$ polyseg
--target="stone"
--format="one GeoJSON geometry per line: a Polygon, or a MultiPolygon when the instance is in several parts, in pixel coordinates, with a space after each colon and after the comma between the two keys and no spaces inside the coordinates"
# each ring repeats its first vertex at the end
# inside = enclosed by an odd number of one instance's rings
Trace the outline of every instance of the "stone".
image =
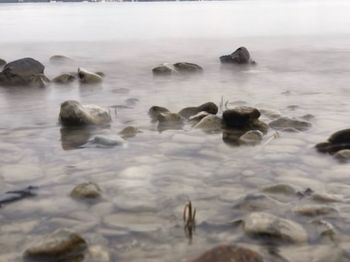
{"type": "Polygon", "coordinates": [[[102,82],[103,78],[99,75],[95,73],[94,73],[82,68],[79,68],[78,71],[78,75],[80,82],[80,83],[85,84],[97,84],[102,82]]]}
{"type": "Polygon", "coordinates": [[[70,58],[66,56],[62,55],[54,55],[49,58],[49,61],[54,64],[59,64],[70,63],[74,61],[70,58]]]}
{"type": "Polygon", "coordinates": [[[188,120],[194,125],[195,125],[200,122],[203,118],[211,114],[207,113],[208,112],[199,112],[199,113],[190,117],[189,118],[188,120]]]}
{"type": "Polygon", "coordinates": [[[206,112],[210,114],[216,115],[218,111],[218,108],[216,104],[212,102],[208,102],[196,107],[187,107],[180,110],[179,114],[183,117],[187,119],[188,119],[192,116],[197,114],[200,112],[206,112]]]}
{"type": "Polygon", "coordinates": [[[108,147],[116,146],[125,144],[126,141],[122,138],[118,136],[112,136],[110,137],[104,136],[98,135],[100,136],[95,136],[92,142],[95,144],[103,146],[108,147]]]}
{"type": "Polygon", "coordinates": [[[221,63],[226,64],[236,64],[240,65],[255,64],[255,61],[252,60],[249,52],[247,48],[245,47],[240,47],[234,51],[231,55],[225,55],[220,57],[220,59],[221,63]]]}
{"type": "Polygon", "coordinates": [[[222,129],[222,119],[215,115],[207,115],[197,123],[194,127],[194,128],[203,130],[203,131],[211,133],[214,132],[220,132],[222,129]]]}
{"type": "Polygon", "coordinates": [[[234,245],[222,245],[213,248],[207,251],[197,258],[191,261],[194,262],[263,262],[263,257],[257,252],[247,248],[234,245]]]}
{"type": "Polygon", "coordinates": [[[166,63],[164,63],[152,69],[152,72],[154,76],[169,76],[175,73],[177,73],[173,66],[166,63]]]}
{"type": "Polygon", "coordinates": [[[0,74],[0,84],[6,86],[12,86],[16,85],[21,86],[38,86],[40,87],[45,86],[48,81],[47,77],[44,76],[44,71],[45,67],[38,61],[31,58],[25,58],[16,60],[5,65],[2,72],[0,74]]]}
{"type": "Polygon", "coordinates": [[[173,65],[176,71],[180,73],[185,74],[201,73],[203,72],[203,68],[198,65],[193,63],[183,62],[178,62],[180,63],[176,63],[173,65]]]}
{"type": "Polygon", "coordinates": [[[136,135],[138,135],[136,134],[142,132],[137,128],[132,126],[128,126],[126,127],[119,132],[120,136],[125,139],[135,137],[136,135]]]}
{"type": "Polygon", "coordinates": [[[87,242],[78,234],[68,230],[63,229],[59,229],[54,232],[48,236],[39,243],[35,243],[32,247],[30,247],[25,251],[24,256],[25,258],[35,260],[58,262],[65,259],[77,257],[81,256],[87,248],[87,242]]]}
{"type": "Polygon", "coordinates": [[[234,209],[238,209],[248,211],[260,211],[273,209],[277,207],[281,207],[281,203],[275,200],[264,194],[258,193],[253,193],[247,195],[236,201],[237,202],[233,205],[234,209]]]}
{"type": "Polygon", "coordinates": [[[63,149],[66,150],[70,150],[80,148],[88,142],[91,136],[91,130],[88,129],[90,128],[80,127],[64,127],[60,129],[61,137],[61,144],[63,149]]]}
{"type": "Polygon", "coordinates": [[[239,128],[243,127],[247,125],[254,120],[257,120],[260,116],[260,111],[255,108],[243,106],[242,107],[238,107],[224,111],[223,116],[223,121],[227,127],[239,128]]]}
{"type": "Polygon", "coordinates": [[[324,205],[316,205],[308,204],[310,205],[305,205],[298,207],[294,208],[294,212],[305,216],[315,216],[332,214],[336,214],[339,212],[333,207],[332,207],[324,205]]]}
{"type": "Polygon", "coordinates": [[[73,198],[82,199],[92,199],[99,198],[101,195],[102,190],[100,188],[96,183],[91,182],[88,182],[77,185],[73,190],[72,190],[70,194],[73,198]]]}
{"type": "Polygon", "coordinates": [[[263,134],[261,131],[257,130],[251,130],[247,132],[246,133],[239,137],[239,140],[240,144],[245,145],[256,145],[260,143],[263,139],[263,134]]]}
{"type": "Polygon", "coordinates": [[[63,74],[58,76],[53,79],[52,78],[52,82],[56,83],[57,84],[68,84],[74,81],[76,78],[73,74],[65,73],[67,74],[63,74]]]}
{"type": "Polygon", "coordinates": [[[0,67],[4,67],[2,66],[6,65],[7,62],[4,60],[0,58],[0,67]]]}
{"type": "Polygon", "coordinates": [[[328,141],[333,144],[350,144],[350,129],[345,129],[336,132],[329,137],[328,141]]]}
{"type": "Polygon", "coordinates": [[[158,118],[161,113],[168,113],[170,112],[167,108],[158,106],[153,106],[149,109],[148,113],[152,120],[153,121],[158,121],[158,118]]]}
{"type": "Polygon", "coordinates": [[[286,117],[281,117],[277,119],[270,122],[269,125],[271,127],[277,130],[283,131],[294,130],[301,131],[305,131],[312,127],[312,125],[310,122],[293,119],[286,117]]]}
{"type": "Polygon", "coordinates": [[[159,121],[158,126],[158,130],[161,131],[169,130],[169,129],[173,130],[182,129],[184,124],[184,120],[179,114],[175,113],[166,112],[164,113],[160,113],[158,116],[157,120],[159,121]]]}
{"type": "Polygon", "coordinates": [[[83,105],[76,101],[72,100],[68,100],[61,104],[60,114],[59,115],[59,119],[62,125],[67,126],[83,126],[92,125],[103,126],[108,125],[111,121],[111,116],[108,110],[103,108],[96,105],[83,105]]]}
{"type": "MultiPolygon", "coordinates": [[[[318,151],[322,153],[327,153],[334,154],[338,152],[339,151],[350,149],[350,129],[345,129],[336,132],[330,136],[327,142],[320,143],[315,146],[317,150],[318,151]]],[[[348,154],[347,151],[345,151],[338,154],[337,159],[343,161],[344,157],[345,162],[348,154]]]]}
{"type": "Polygon", "coordinates": [[[334,158],[341,162],[349,162],[350,160],[350,149],[344,149],[339,151],[334,154],[334,158]]]}
{"type": "Polygon", "coordinates": [[[299,224],[295,222],[282,218],[267,213],[259,212],[251,213],[244,219],[243,227],[245,232],[249,235],[258,236],[267,236],[277,241],[289,242],[294,243],[299,243],[306,242],[308,238],[307,233],[303,227],[299,224]]]}

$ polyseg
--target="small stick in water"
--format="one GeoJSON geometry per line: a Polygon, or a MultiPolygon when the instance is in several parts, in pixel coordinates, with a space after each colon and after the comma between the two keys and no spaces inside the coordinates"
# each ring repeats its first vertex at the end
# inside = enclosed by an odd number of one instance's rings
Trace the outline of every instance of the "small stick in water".
{"type": "Polygon", "coordinates": [[[183,219],[185,223],[184,229],[186,233],[190,240],[192,240],[192,236],[194,231],[195,231],[195,223],[196,209],[194,208],[192,208],[192,204],[190,200],[185,206],[183,212],[183,219]]]}

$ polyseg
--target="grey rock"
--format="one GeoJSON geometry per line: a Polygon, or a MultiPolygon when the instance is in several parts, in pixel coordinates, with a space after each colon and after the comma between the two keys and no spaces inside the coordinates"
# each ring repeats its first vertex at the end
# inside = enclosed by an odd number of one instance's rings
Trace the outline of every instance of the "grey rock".
{"type": "Polygon", "coordinates": [[[105,136],[95,136],[92,142],[95,144],[107,147],[117,146],[119,145],[123,145],[125,142],[125,140],[118,136],[109,137],[105,136]]]}
{"type": "Polygon", "coordinates": [[[342,150],[341,150],[334,154],[335,159],[336,159],[341,162],[349,162],[350,160],[350,149],[344,149],[342,150]]]}
{"type": "Polygon", "coordinates": [[[172,67],[174,66],[165,63],[165,64],[160,65],[152,69],[152,72],[154,76],[169,76],[178,72],[172,67]]]}
{"type": "Polygon", "coordinates": [[[243,47],[240,47],[234,51],[231,55],[225,55],[220,57],[220,59],[221,63],[226,64],[239,64],[237,65],[255,64],[255,61],[252,60],[249,52],[247,48],[243,47]]]}
{"type": "Polygon", "coordinates": [[[336,214],[339,212],[333,207],[332,207],[324,205],[315,205],[309,204],[311,205],[305,205],[294,208],[294,212],[305,216],[315,216],[332,214],[336,214]]]}
{"type": "Polygon", "coordinates": [[[95,73],[94,73],[82,68],[79,68],[78,71],[78,75],[80,82],[80,83],[85,84],[97,84],[102,82],[103,80],[103,78],[99,75],[95,73]]]}
{"type": "Polygon", "coordinates": [[[279,241],[295,243],[299,243],[306,242],[308,238],[307,233],[303,227],[299,224],[295,222],[282,218],[266,213],[260,212],[256,212],[248,215],[244,220],[243,226],[246,233],[250,235],[263,236],[268,236],[279,241]]]}
{"type": "Polygon", "coordinates": [[[61,261],[65,259],[70,259],[81,256],[87,248],[87,242],[78,234],[68,230],[60,230],[60,229],[43,239],[40,243],[36,243],[31,247],[29,247],[25,252],[23,257],[34,260],[53,262],[57,262],[61,261]]]}
{"type": "Polygon", "coordinates": [[[275,194],[293,195],[296,195],[297,193],[297,189],[292,186],[288,184],[277,184],[269,186],[263,188],[262,191],[265,192],[275,194]]]}
{"type": "Polygon", "coordinates": [[[178,62],[180,63],[176,63],[173,65],[176,71],[182,74],[188,74],[199,73],[203,72],[203,68],[198,65],[193,63],[183,62],[178,62]]]}
{"type": "Polygon", "coordinates": [[[260,143],[263,139],[263,134],[261,131],[257,130],[250,130],[244,134],[239,138],[239,142],[244,145],[256,145],[260,143]]]}
{"type": "Polygon", "coordinates": [[[129,127],[126,127],[119,132],[120,135],[125,139],[134,137],[138,134],[136,133],[141,133],[141,132],[138,128],[131,126],[127,126],[129,127]]]}
{"type": "Polygon", "coordinates": [[[73,198],[82,199],[95,199],[100,197],[102,192],[100,188],[96,183],[91,182],[87,182],[78,185],[72,190],[70,194],[73,198]]]}
{"type": "Polygon", "coordinates": [[[61,104],[61,107],[59,117],[60,122],[65,126],[77,126],[96,125],[101,126],[108,125],[111,121],[111,116],[107,109],[94,105],[83,105],[76,101],[72,100],[68,100],[61,104]]]}
{"type": "Polygon", "coordinates": [[[286,131],[293,129],[297,130],[298,131],[305,131],[311,128],[312,124],[310,122],[293,119],[285,117],[281,117],[277,119],[270,122],[269,125],[271,127],[277,130],[286,131]]]}
{"type": "Polygon", "coordinates": [[[220,132],[222,129],[222,119],[215,115],[213,115],[209,114],[200,120],[194,127],[195,128],[203,130],[203,131],[211,133],[216,132],[220,132]]]}
{"type": "Polygon", "coordinates": [[[208,102],[196,107],[187,107],[181,110],[180,110],[179,114],[183,117],[187,119],[194,115],[198,114],[200,112],[206,112],[211,114],[216,115],[218,111],[218,108],[216,104],[212,102],[208,102]]]}
{"type": "Polygon", "coordinates": [[[167,108],[158,106],[153,106],[149,109],[148,113],[152,120],[153,121],[157,121],[160,114],[163,113],[168,113],[170,112],[167,108]]]}
{"type": "Polygon", "coordinates": [[[59,84],[68,84],[74,81],[77,78],[72,74],[63,74],[58,76],[53,79],[52,78],[52,82],[59,84]]]}

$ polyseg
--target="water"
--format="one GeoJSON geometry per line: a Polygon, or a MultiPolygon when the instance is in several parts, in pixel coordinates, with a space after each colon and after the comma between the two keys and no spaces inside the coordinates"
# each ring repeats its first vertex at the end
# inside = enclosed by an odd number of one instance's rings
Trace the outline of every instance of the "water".
{"type": "MultiPolygon", "coordinates": [[[[267,261],[281,261],[265,244],[245,235],[240,227],[234,227],[229,222],[239,219],[249,212],[232,208],[237,200],[249,193],[260,192],[262,187],[278,183],[288,183],[301,190],[311,188],[316,192],[340,195],[344,199],[349,199],[348,164],[341,165],[330,157],[318,154],[312,147],[317,143],[323,141],[332,133],[348,126],[349,99],[350,38],[348,13],[350,2],[345,1],[255,1],[168,3],[74,3],[0,5],[0,57],[9,61],[29,56],[37,59],[46,65],[46,73],[51,79],[62,72],[76,71],[78,66],[106,73],[106,78],[102,86],[96,87],[81,86],[77,83],[67,86],[52,85],[44,89],[0,89],[0,153],[0,188],[1,192],[33,185],[39,186],[39,196],[5,206],[0,209],[0,261],[21,261],[21,254],[26,248],[57,228],[67,227],[81,233],[91,246],[99,245],[108,251],[113,261],[186,261],[213,246],[224,243],[241,243],[261,252],[267,261]],[[222,99],[235,105],[244,104],[263,109],[269,109],[289,117],[300,117],[307,114],[313,114],[312,129],[301,133],[280,133],[280,137],[259,146],[234,148],[223,143],[221,134],[210,135],[188,128],[159,133],[147,114],[148,109],[153,105],[164,106],[175,112],[185,107],[212,101],[219,104],[222,99]],[[136,126],[143,132],[129,140],[126,147],[73,149],[63,146],[71,134],[63,132],[58,123],[59,106],[64,100],[73,99],[102,106],[125,105],[128,98],[136,98],[139,102],[125,109],[111,110],[114,118],[111,128],[88,131],[77,134],[87,140],[97,134],[115,134],[128,125],[136,126]],[[152,77],[151,69],[160,63],[188,61],[197,63],[204,67],[205,75],[198,77],[156,80],[152,77]],[[243,44],[249,49],[258,66],[249,70],[235,71],[221,68],[217,57],[227,54],[243,44]],[[103,198],[99,203],[91,204],[72,200],[68,195],[75,185],[90,180],[98,183],[103,190],[103,198]],[[182,210],[189,199],[197,209],[197,228],[191,243],[183,231],[182,210]],[[49,56],[63,54],[76,60],[73,64],[62,66],[49,64],[49,56]]],[[[341,260],[336,255],[339,250],[349,250],[350,212],[348,202],[325,203],[338,209],[339,215],[324,215],[324,219],[334,225],[337,233],[335,241],[319,238],[310,218],[295,214],[291,211],[305,202],[296,198],[271,195],[281,201],[285,208],[271,207],[264,211],[301,222],[307,230],[310,240],[308,244],[277,247],[279,253],[289,261],[317,261],[349,261],[345,254],[341,260]],[[324,253],[334,255],[333,259],[320,255],[324,253]]],[[[268,142],[274,131],[270,130],[264,141],[268,142]]]]}

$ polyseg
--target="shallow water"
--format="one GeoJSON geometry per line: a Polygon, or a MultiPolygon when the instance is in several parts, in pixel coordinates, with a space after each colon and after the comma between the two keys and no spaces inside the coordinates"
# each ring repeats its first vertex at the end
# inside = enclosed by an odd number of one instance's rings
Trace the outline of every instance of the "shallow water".
{"type": "MultiPolygon", "coordinates": [[[[110,254],[113,261],[186,261],[210,247],[225,243],[245,244],[261,252],[267,261],[284,261],[276,253],[290,261],[349,261],[348,251],[350,246],[349,164],[340,164],[328,156],[318,154],[312,147],[317,143],[323,141],[332,133],[348,126],[350,103],[349,97],[350,39],[348,10],[350,3],[346,1],[236,1],[232,2],[168,3],[31,4],[0,5],[0,57],[9,61],[29,55],[45,64],[47,77],[52,78],[63,72],[76,71],[78,66],[107,74],[102,86],[81,86],[77,82],[67,86],[51,85],[46,89],[0,88],[0,191],[4,192],[32,185],[39,186],[38,196],[3,206],[0,210],[0,261],[21,261],[22,250],[57,228],[70,228],[82,234],[91,245],[102,245],[110,254]],[[249,147],[231,147],[223,142],[221,134],[206,134],[186,126],[184,130],[169,130],[159,133],[146,114],[151,105],[165,106],[175,113],[184,107],[212,101],[219,105],[222,100],[230,102],[231,106],[243,104],[274,111],[290,118],[313,114],[312,129],[299,133],[279,132],[279,138],[271,139],[275,132],[271,129],[260,146],[249,147]],[[345,201],[325,204],[339,209],[339,214],[320,216],[336,227],[336,240],[320,239],[311,218],[293,213],[293,208],[312,201],[289,196],[269,195],[281,202],[283,208],[272,206],[264,211],[302,223],[309,234],[309,244],[274,247],[274,252],[265,242],[245,235],[240,227],[233,226],[230,222],[239,219],[250,211],[233,207],[237,200],[250,193],[261,192],[262,187],[279,183],[289,183],[301,191],[310,188],[316,192],[339,195],[345,201]],[[114,118],[110,128],[73,133],[63,131],[58,123],[59,105],[69,99],[109,107],[114,118]],[[77,136],[83,143],[97,134],[115,134],[130,124],[142,130],[123,147],[105,148],[86,147],[74,149],[70,141],[77,136]],[[205,73],[200,76],[164,79],[154,79],[150,70],[161,62],[193,61],[203,66],[205,73]],[[221,67],[217,58],[242,45],[247,46],[258,66],[238,71],[221,67]],[[90,180],[99,184],[103,191],[103,199],[95,204],[72,200],[68,195],[75,185],[90,180]],[[197,228],[190,242],[183,229],[182,210],[189,199],[197,209],[197,228]],[[74,59],[74,64],[60,65],[49,64],[49,56],[62,53],[74,59]],[[134,105],[126,103],[129,98],[139,99],[134,105]],[[114,105],[127,105],[127,108],[113,109],[114,105]],[[336,257],[338,251],[343,258],[336,257]],[[320,255],[325,253],[334,258],[320,255]]],[[[268,122],[268,117],[263,115],[262,119],[268,122]]]]}

